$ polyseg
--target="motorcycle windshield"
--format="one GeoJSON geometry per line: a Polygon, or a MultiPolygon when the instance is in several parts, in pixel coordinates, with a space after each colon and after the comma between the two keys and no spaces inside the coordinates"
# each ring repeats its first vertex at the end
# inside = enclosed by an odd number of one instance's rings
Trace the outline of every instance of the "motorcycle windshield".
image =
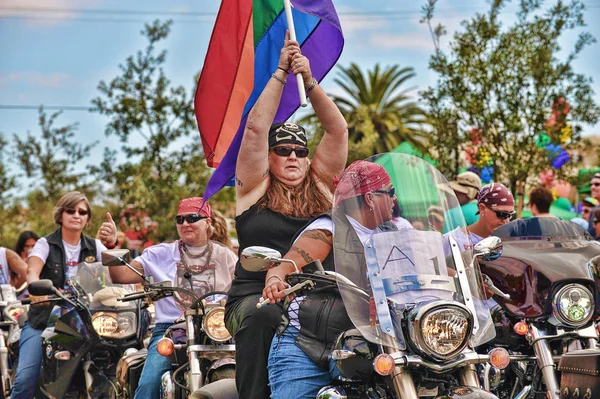
{"type": "Polygon", "coordinates": [[[72,285],[80,294],[85,296],[89,303],[89,310],[94,310],[100,308],[112,307],[121,309],[124,308],[136,308],[135,302],[123,302],[117,300],[126,294],[135,292],[135,288],[133,285],[117,284],[112,283],[108,269],[108,267],[104,266],[99,262],[92,263],[82,262],[77,267],[77,271],[75,276],[71,278],[72,285]]]}
{"type": "Polygon", "coordinates": [[[433,166],[424,160],[407,154],[388,153],[370,157],[367,161],[383,167],[385,171],[365,175],[361,170],[350,168],[342,176],[336,188],[332,216],[334,223],[334,255],[336,272],[348,278],[351,283],[338,280],[338,286],[348,314],[356,328],[371,342],[384,343],[393,338],[400,349],[407,348],[401,325],[406,309],[426,301],[444,300],[464,304],[473,315],[473,332],[469,342],[474,346],[486,342],[496,336],[482,289],[481,277],[477,263],[473,263],[472,247],[458,200],[445,177],[433,166]],[[434,223],[441,220],[449,229],[445,235],[435,229],[434,223]]]}
{"type": "Polygon", "coordinates": [[[559,239],[564,238],[585,238],[587,233],[582,227],[569,221],[551,217],[536,217],[527,219],[517,220],[500,227],[494,231],[494,235],[504,240],[513,238],[520,239],[551,238],[559,239]]]}

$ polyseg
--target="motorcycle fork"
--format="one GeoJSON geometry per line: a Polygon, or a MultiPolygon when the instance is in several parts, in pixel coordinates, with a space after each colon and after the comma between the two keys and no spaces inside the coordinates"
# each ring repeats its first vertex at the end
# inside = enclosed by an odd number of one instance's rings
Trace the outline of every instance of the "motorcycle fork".
{"type": "Polygon", "coordinates": [[[190,392],[194,392],[198,389],[201,388],[203,379],[202,372],[200,368],[200,363],[197,351],[191,350],[190,349],[195,343],[196,338],[195,333],[194,320],[195,312],[191,310],[187,310],[185,315],[186,319],[186,325],[188,342],[187,351],[189,366],[189,384],[190,392]]]}
{"type": "Polygon", "coordinates": [[[461,384],[465,386],[479,387],[479,380],[476,368],[474,364],[470,364],[465,366],[460,370],[460,374],[461,384]]]}
{"type": "Polygon", "coordinates": [[[538,328],[532,324],[530,324],[529,329],[530,334],[533,341],[533,347],[539,367],[542,372],[542,375],[546,386],[548,399],[559,399],[560,388],[554,369],[554,362],[551,350],[548,341],[544,337],[543,332],[540,332],[538,328]]]}
{"type": "MultiPolygon", "coordinates": [[[[399,399],[418,399],[418,394],[410,371],[407,367],[401,366],[395,366],[394,370],[391,376],[395,391],[399,399]]],[[[384,346],[384,351],[389,354],[395,353],[399,351],[399,348],[392,346],[384,346]]]]}

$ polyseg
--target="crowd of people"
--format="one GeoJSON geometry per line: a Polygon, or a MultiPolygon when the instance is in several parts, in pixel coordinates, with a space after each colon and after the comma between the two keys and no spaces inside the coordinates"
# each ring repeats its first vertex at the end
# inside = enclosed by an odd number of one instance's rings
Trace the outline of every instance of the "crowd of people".
{"type": "MultiPolygon", "coordinates": [[[[236,251],[252,246],[270,247],[294,260],[299,268],[311,267],[318,259],[326,270],[333,269],[333,218],[343,215],[347,230],[355,232],[358,240],[364,242],[375,232],[384,228],[430,230],[454,237],[459,246],[469,249],[515,217],[515,200],[510,190],[501,183],[483,184],[474,172],[463,172],[440,189],[457,198],[460,205],[447,211],[436,205],[431,206],[422,220],[411,223],[402,217],[390,177],[382,166],[366,161],[357,161],[344,170],[348,152],[348,126],[338,108],[312,77],[309,60],[302,54],[298,43],[286,37],[276,70],[249,114],[237,162],[235,224],[237,239],[231,240],[226,219],[200,196],[180,200],[175,221],[179,239],[147,248],[131,262],[132,266],[157,281],[170,281],[200,294],[215,290],[228,291],[225,322],[236,343],[236,384],[239,395],[244,398],[269,398],[312,397],[339,372],[328,356],[333,344],[333,332],[350,328],[351,324],[337,291],[328,288],[316,289],[283,305],[285,276],[295,270],[287,262],[266,272],[248,272],[241,267],[236,251]],[[286,79],[301,74],[310,101],[324,129],[324,133],[311,160],[305,128],[294,123],[274,121],[286,79]],[[324,330],[314,331],[315,320],[325,314],[314,311],[325,298],[330,299],[324,330]],[[259,297],[267,298],[272,305],[256,308],[259,297]],[[457,219],[466,220],[467,228],[455,227],[457,219]],[[338,195],[333,204],[333,193],[337,189],[338,195]]],[[[58,229],[41,239],[30,230],[22,233],[14,250],[0,248],[0,283],[18,286],[41,279],[50,279],[57,288],[68,289],[79,263],[99,261],[102,251],[124,244],[109,212],[95,239],[84,234],[84,228],[91,222],[92,214],[88,199],[80,192],[69,192],[56,203],[53,216],[58,229]]],[[[43,356],[40,338],[48,320],[51,307],[43,298],[33,297],[27,320],[21,332],[19,361],[12,398],[33,398],[43,356]]],[[[148,355],[135,398],[158,398],[161,373],[171,368],[170,362],[156,351],[156,344],[167,328],[181,316],[183,298],[172,296],[155,303],[155,325],[148,348],[148,355]]],[[[600,172],[591,179],[591,196],[582,200],[582,215],[592,236],[600,240],[600,172]]],[[[535,187],[529,194],[529,207],[534,217],[555,217],[548,212],[554,197],[545,187],[535,187]]],[[[124,267],[112,267],[109,272],[114,283],[128,284],[143,283],[139,275],[124,267]]]]}

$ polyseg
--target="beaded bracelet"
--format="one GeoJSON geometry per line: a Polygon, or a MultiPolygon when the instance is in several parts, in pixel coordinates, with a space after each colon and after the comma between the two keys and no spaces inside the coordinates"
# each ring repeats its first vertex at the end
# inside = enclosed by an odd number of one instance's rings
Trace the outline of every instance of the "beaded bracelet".
{"type": "Polygon", "coordinates": [[[307,87],[305,87],[305,91],[308,92],[312,90],[318,83],[315,78],[312,78],[311,84],[307,87]]]}
{"type": "Polygon", "coordinates": [[[275,75],[277,74],[273,73],[272,75],[272,79],[273,78],[277,80],[283,84],[285,85],[287,82],[287,80],[285,79],[283,79],[275,75]]]}

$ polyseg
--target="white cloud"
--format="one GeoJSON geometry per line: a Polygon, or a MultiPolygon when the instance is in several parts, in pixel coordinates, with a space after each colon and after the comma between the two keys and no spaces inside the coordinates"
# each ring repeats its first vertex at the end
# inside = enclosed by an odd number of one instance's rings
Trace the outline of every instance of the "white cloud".
{"type": "Polygon", "coordinates": [[[429,36],[422,33],[414,32],[416,33],[404,34],[380,34],[372,35],[369,40],[371,46],[386,49],[400,49],[421,50],[430,52],[433,48],[433,41],[429,36]]]}
{"type": "Polygon", "coordinates": [[[0,0],[0,4],[4,9],[0,11],[0,16],[5,16],[18,17],[22,18],[27,27],[45,27],[57,25],[69,20],[78,15],[75,10],[87,7],[94,3],[95,0],[0,0]]]}
{"type": "Polygon", "coordinates": [[[389,20],[383,17],[369,18],[358,18],[348,17],[340,20],[342,31],[345,35],[357,32],[364,31],[368,31],[374,29],[386,28],[389,24],[389,20]]]}
{"type": "Polygon", "coordinates": [[[12,83],[25,83],[29,85],[34,86],[53,88],[59,88],[67,86],[76,86],[80,84],[80,82],[69,74],[68,73],[60,72],[45,74],[38,72],[22,72],[18,73],[0,74],[0,86],[12,83]]]}

